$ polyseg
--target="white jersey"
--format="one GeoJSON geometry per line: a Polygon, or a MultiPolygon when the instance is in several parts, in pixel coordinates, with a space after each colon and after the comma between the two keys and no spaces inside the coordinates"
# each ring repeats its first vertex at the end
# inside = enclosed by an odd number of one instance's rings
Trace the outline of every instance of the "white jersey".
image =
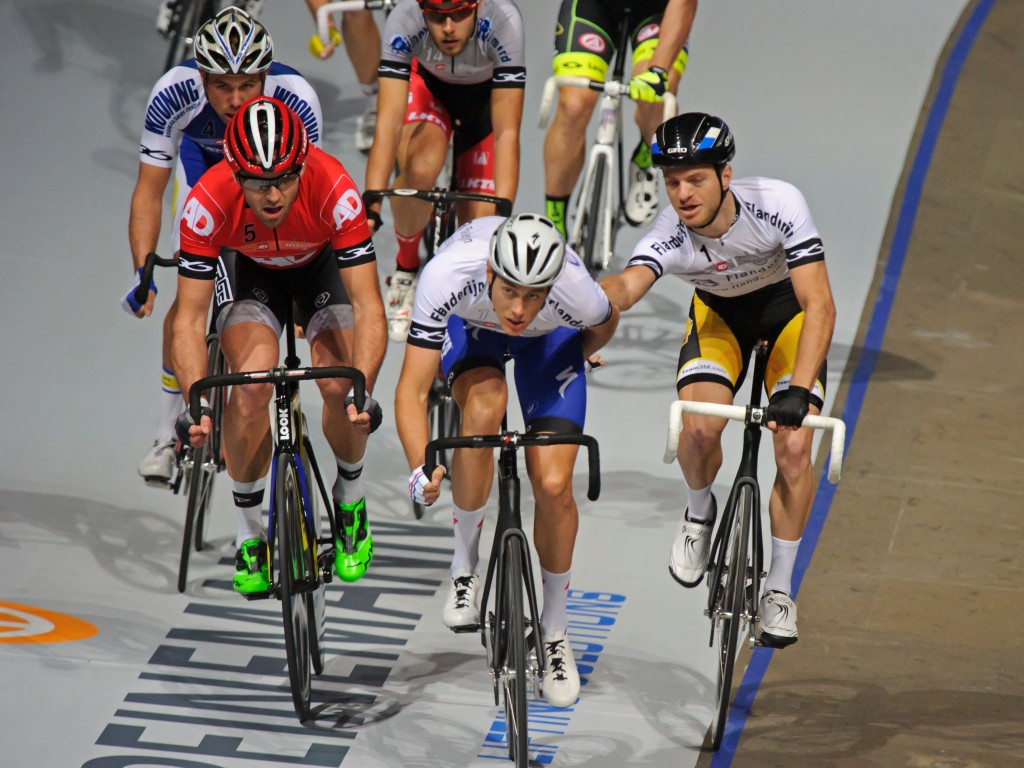
{"type": "Polygon", "coordinates": [[[463,51],[455,57],[448,57],[438,49],[430,35],[421,9],[416,0],[404,0],[397,4],[385,22],[379,76],[409,79],[413,60],[417,61],[420,73],[448,83],[477,84],[491,81],[494,87],[524,87],[526,78],[524,29],[521,15],[513,0],[481,0],[477,8],[477,24],[473,36],[463,51]]]}
{"type": "Polygon", "coordinates": [[[791,268],[824,259],[824,248],[802,193],[790,183],[758,176],[733,180],[729,188],[737,202],[738,218],[722,237],[706,237],[689,230],[681,221],[675,209],[670,206],[662,210],[652,228],[636,245],[627,267],[642,265],[652,269],[658,279],[665,274],[674,274],[697,288],[716,296],[727,297],[739,296],[788,279],[791,268]]]}
{"type": "MultiPolygon", "coordinates": [[[[452,316],[460,317],[470,326],[501,332],[501,325],[489,295],[486,274],[491,236],[504,219],[495,215],[476,219],[460,227],[421,271],[417,286],[408,344],[441,350],[448,320],[452,316]]],[[[541,336],[561,327],[581,329],[602,324],[611,317],[612,308],[606,295],[574,252],[567,250],[565,269],[549,293],[545,305],[520,336],[527,337],[541,336]]]]}

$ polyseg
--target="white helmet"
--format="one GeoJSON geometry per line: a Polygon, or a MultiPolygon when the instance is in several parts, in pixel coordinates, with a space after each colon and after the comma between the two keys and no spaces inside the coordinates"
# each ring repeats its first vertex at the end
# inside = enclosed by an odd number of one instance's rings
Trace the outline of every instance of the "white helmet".
{"type": "Polygon", "coordinates": [[[199,27],[194,40],[194,56],[200,70],[213,74],[256,74],[268,70],[273,58],[273,47],[270,35],[262,24],[240,8],[229,6],[199,27]]]}
{"type": "Polygon", "coordinates": [[[527,213],[510,217],[500,224],[491,238],[489,262],[495,275],[521,286],[537,288],[549,287],[557,281],[565,266],[565,240],[551,220],[539,215],[527,213]]]}

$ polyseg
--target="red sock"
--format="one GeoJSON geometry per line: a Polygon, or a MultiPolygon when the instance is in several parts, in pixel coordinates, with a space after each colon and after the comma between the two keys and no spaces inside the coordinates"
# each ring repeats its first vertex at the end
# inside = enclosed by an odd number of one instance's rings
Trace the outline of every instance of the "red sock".
{"type": "Polygon", "coordinates": [[[398,253],[396,259],[396,264],[398,269],[409,272],[417,273],[420,266],[419,245],[423,234],[421,230],[414,235],[407,238],[396,231],[395,233],[398,245],[398,253]]]}

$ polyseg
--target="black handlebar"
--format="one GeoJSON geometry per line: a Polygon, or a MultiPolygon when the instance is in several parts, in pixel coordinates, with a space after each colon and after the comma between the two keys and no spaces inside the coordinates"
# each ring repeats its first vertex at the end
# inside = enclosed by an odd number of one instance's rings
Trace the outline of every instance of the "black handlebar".
{"type": "Polygon", "coordinates": [[[503,450],[514,450],[519,447],[562,445],[574,444],[587,447],[589,478],[587,496],[589,500],[594,501],[600,496],[600,462],[598,445],[596,439],[588,435],[560,434],[523,434],[516,432],[504,432],[499,434],[440,438],[430,441],[426,447],[425,473],[430,479],[437,465],[436,460],[438,452],[457,448],[499,448],[503,450]]]}
{"type": "Polygon", "coordinates": [[[369,190],[363,191],[363,200],[366,205],[381,201],[386,197],[411,197],[435,204],[471,201],[490,203],[495,205],[499,216],[508,217],[512,214],[513,204],[509,199],[492,195],[464,192],[439,188],[428,190],[400,189],[369,190]]]}
{"type": "Polygon", "coordinates": [[[257,383],[279,384],[284,382],[326,378],[344,378],[351,379],[353,387],[353,399],[358,412],[362,412],[366,402],[365,377],[360,370],[347,366],[329,366],[313,368],[278,368],[262,371],[223,374],[205,377],[197,381],[191,386],[189,394],[189,408],[194,423],[199,424],[201,416],[201,396],[204,391],[214,388],[257,383]]]}
{"type": "Polygon", "coordinates": [[[142,305],[146,304],[154,270],[156,266],[167,267],[177,266],[179,260],[172,258],[167,258],[159,257],[156,252],[151,252],[147,254],[140,278],[140,283],[133,296],[137,304],[142,305]]]}

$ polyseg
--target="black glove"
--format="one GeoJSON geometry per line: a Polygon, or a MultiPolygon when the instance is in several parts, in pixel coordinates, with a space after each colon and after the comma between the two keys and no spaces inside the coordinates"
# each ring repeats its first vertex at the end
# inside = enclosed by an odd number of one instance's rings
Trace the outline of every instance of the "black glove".
{"type": "MultiPolygon", "coordinates": [[[[178,439],[185,446],[190,445],[190,439],[189,428],[195,424],[192,417],[190,408],[187,408],[177,416],[175,423],[175,432],[178,439]]],[[[207,400],[204,397],[201,401],[201,416],[206,415],[212,419],[213,412],[207,400]]]]}
{"type": "MultiPolygon", "coordinates": [[[[383,419],[383,415],[381,407],[377,401],[371,396],[367,395],[365,399],[364,407],[361,412],[369,413],[370,417],[370,433],[374,432],[381,424],[383,419]]],[[[346,409],[349,404],[354,404],[354,396],[350,393],[345,400],[346,409]]]]}
{"type": "Polygon", "coordinates": [[[369,222],[373,222],[375,228],[374,233],[381,230],[383,224],[380,212],[372,209],[371,205],[377,204],[380,200],[377,196],[368,194],[364,191],[362,195],[362,199],[366,218],[369,222]]]}
{"type": "Polygon", "coordinates": [[[771,399],[766,410],[766,422],[775,422],[778,426],[791,427],[800,427],[804,418],[808,414],[810,393],[808,389],[796,386],[791,386],[785,390],[775,394],[771,399]]]}

